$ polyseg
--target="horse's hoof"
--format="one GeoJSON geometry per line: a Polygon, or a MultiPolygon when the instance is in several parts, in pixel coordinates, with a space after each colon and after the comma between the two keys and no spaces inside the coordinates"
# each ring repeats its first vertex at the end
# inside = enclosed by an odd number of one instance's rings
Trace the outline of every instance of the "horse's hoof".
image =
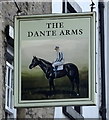
{"type": "Polygon", "coordinates": [[[50,98],[50,96],[47,96],[47,98],[50,98]]]}
{"type": "Polygon", "coordinates": [[[79,96],[81,95],[77,93],[77,96],[79,96]]]}

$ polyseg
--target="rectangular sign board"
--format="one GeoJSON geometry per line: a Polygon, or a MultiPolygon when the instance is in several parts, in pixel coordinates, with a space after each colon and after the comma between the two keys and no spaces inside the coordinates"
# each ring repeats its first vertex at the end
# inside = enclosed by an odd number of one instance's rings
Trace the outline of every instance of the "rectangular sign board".
{"type": "Polygon", "coordinates": [[[15,63],[14,61],[15,69],[15,78],[15,85],[14,89],[15,93],[15,107],[34,107],[53,106],[57,106],[80,105],[94,105],[95,103],[95,61],[95,13],[91,12],[92,13],[86,13],[54,14],[42,15],[20,16],[15,16],[15,63]]]}

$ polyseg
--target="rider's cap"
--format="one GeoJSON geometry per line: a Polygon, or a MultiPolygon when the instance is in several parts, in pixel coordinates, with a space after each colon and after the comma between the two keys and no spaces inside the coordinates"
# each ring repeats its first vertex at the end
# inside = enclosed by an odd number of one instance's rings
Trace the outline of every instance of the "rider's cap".
{"type": "Polygon", "coordinates": [[[55,46],[55,50],[60,48],[59,47],[59,46],[55,46]]]}

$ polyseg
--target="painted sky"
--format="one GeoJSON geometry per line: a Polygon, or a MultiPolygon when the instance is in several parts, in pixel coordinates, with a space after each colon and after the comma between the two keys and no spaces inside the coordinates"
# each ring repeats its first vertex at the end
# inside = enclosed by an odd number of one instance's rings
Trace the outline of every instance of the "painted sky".
{"type": "Polygon", "coordinates": [[[88,40],[72,40],[68,39],[70,40],[47,40],[25,41],[22,42],[21,57],[22,65],[23,67],[27,67],[30,63],[32,59],[33,56],[38,56],[36,57],[42,58],[51,62],[53,62],[56,57],[56,53],[54,49],[54,48],[56,45],[60,46],[60,50],[64,53],[65,63],[72,62],[70,63],[74,63],[81,68],[84,66],[86,67],[88,64],[88,40]]]}

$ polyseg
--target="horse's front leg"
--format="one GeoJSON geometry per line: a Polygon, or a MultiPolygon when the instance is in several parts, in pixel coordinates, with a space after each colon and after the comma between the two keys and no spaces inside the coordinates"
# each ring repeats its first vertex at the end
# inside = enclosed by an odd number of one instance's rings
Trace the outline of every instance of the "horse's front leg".
{"type": "Polygon", "coordinates": [[[53,79],[49,79],[49,82],[50,92],[52,92],[52,88],[54,93],[55,89],[54,80],[53,79]]]}
{"type": "Polygon", "coordinates": [[[49,79],[49,83],[50,93],[52,89],[51,79],[49,79]]]}

